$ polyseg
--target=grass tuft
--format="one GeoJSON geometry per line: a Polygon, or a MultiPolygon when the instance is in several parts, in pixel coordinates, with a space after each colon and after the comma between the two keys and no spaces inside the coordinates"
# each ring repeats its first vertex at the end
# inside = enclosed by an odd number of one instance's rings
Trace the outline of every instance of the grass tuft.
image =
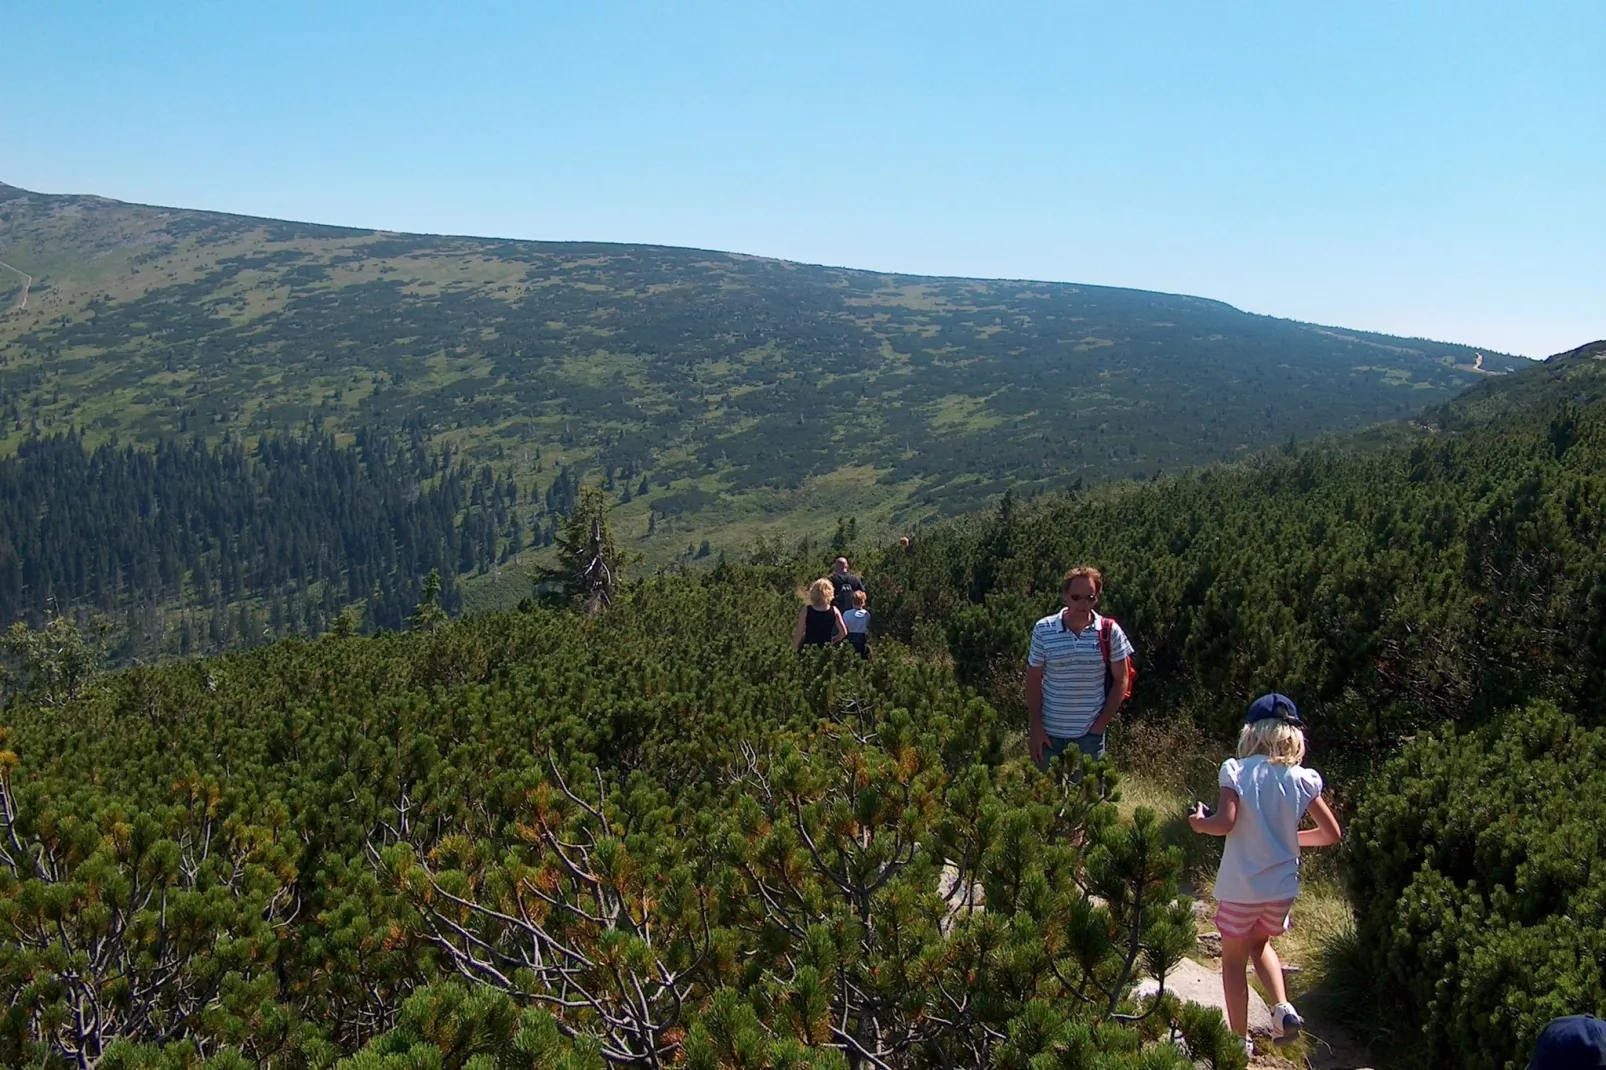
{"type": "Polygon", "coordinates": [[[1215,803],[1217,770],[1226,753],[1189,721],[1145,719],[1121,724],[1111,733],[1110,753],[1122,775],[1117,804],[1123,819],[1129,820],[1137,807],[1149,807],[1157,813],[1164,842],[1182,850],[1185,886],[1197,897],[1207,896],[1221,856],[1221,839],[1197,835],[1188,824],[1187,815],[1193,800],[1215,803]]]}

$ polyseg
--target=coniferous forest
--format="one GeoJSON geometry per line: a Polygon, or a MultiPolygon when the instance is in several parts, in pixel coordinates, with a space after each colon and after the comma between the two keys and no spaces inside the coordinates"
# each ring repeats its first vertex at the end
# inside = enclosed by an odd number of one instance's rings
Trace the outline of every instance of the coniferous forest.
{"type": "Polygon", "coordinates": [[[0,459],[0,621],[37,623],[66,610],[102,613],[117,622],[120,645],[131,654],[190,654],[290,634],[320,634],[351,606],[366,628],[399,628],[419,598],[423,578],[433,570],[443,576],[442,608],[455,613],[461,603],[456,579],[497,568],[527,546],[548,545],[578,486],[578,477],[562,471],[542,495],[518,486],[509,474],[429,447],[415,434],[406,439],[363,432],[345,446],[328,437],[282,433],[261,437],[251,448],[234,441],[162,440],[151,450],[108,443],[89,450],[78,436],[61,435],[25,440],[15,455],[0,459]]]}
{"type": "Polygon", "coordinates": [[[120,663],[208,653],[353,622],[359,630],[399,627],[435,571],[444,609],[513,606],[584,482],[602,487],[618,538],[651,568],[740,554],[765,531],[824,537],[841,516],[880,536],[983,508],[1007,491],[1036,495],[1117,479],[1146,479],[1412,414],[1522,360],[1472,347],[1278,320],[1199,298],[1098,286],[900,276],[665,247],[403,235],[0,188],[0,405],[0,572],[0,625],[102,617],[120,663]]]}
{"type": "MultiPolygon", "coordinates": [[[[1132,635],[1140,669],[1130,722],[1190,723],[1225,748],[1248,697],[1274,687],[1297,697],[1350,829],[1337,863],[1354,907],[1362,994],[1435,1066],[1519,1067],[1544,1020],[1603,1006],[1606,804],[1600,695],[1606,683],[1606,361],[1599,343],[1425,413],[1417,424],[1150,482],[1027,498],[916,532],[908,547],[847,547],[870,583],[877,659],[790,651],[797,584],[825,570],[833,549],[765,543],[744,561],[635,579],[598,614],[535,599],[516,612],[445,620],[433,585],[397,632],[294,637],[235,653],[95,676],[68,643],[13,644],[0,789],[0,1062],[51,1067],[804,1067],[1241,1067],[1245,1054],[1212,1011],[1131,997],[1134,980],[1171,969],[1195,940],[1180,851],[1164,839],[1165,814],[1118,812],[1119,776],[1106,766],[1073,785],[1022,760],[1019,674],[1029,622],[1054,606],[1063,569],[1090,560],[1107,571],[1106,608],[1132,635]]],[[[386,486],[460,468],[418,456],[348,480],[386,486]]],[[[302,440],[281,443],[283,456],[340,482],[339,449],[302,440]]]]}

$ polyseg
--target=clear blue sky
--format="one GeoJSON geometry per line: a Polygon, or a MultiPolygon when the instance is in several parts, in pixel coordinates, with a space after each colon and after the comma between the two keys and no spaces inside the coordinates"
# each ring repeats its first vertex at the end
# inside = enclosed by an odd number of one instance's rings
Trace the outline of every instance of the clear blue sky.
{"type": "Polygon", "coordinates": [[[34,189],[400,230],[693,245],[874,269],[1104,283],[1206,295],[1258,312],[1544,355],[1606,334],[1606,2],[1573,2],[1113,3],[606,3],[10,3],[0,4],[0,180],[34,189]]]}

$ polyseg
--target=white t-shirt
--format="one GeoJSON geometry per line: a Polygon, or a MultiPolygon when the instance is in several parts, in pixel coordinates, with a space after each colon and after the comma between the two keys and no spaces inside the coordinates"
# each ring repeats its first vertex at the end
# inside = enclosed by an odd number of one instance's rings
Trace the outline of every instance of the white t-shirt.
{"type": "Polygon", "coordinates": [[[1272,763],[1265,755],[1228,759],[1220,769],[1218,784],[1235,791],[1240,801],[1235,825],[1228,835],[1214,890],[1216,900],[1252,904],[1290,900],[1297,897],[1299,848],[1297,836],[1301,820],[1312,801],[1323,791],[1323,780],[1318,772],[1301,766],[1272,763]]]}
{"type": "Polygon", "coordinates": [[[844,610],[842,614],[847,632],[851,634],[867,633],[870,622],[870,613],[867,609],[859,608],[844,610]]]}

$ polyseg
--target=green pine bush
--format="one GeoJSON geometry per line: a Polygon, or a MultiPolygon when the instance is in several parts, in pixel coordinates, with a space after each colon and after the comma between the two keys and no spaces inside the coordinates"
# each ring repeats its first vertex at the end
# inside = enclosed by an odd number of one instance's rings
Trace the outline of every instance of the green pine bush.
{"type": "Polygon", "coordinates": [[[1215,1068],[1242,1067],[1242,1052],[1220,1042],[1220,1019],[1128,997],[1144,972],[1165,972],[1192,944],[1191,911],[1179,893],[1180,861],[1151,812],[1118,821],[1107,767],[1071,786],[1008,757],[996,708],[959,685],[949,664],[917,658],[889,637],[868,664],[846,649],[793,653],[788,640],[796,604],[772,570],[727,566],[704,578],[675,574],[637,584],[597,616],[538,606],[393,634],[285,641],[229,656],[116,673],[45,701],[15,695],[5,708],[0,766],[0,1064],[227,1070],[242,1066],[590,1070],[603,1066],[836,1070],[1014,1063],[1127,1070],[1188,1067],[1180,1043],[1215,1068]]]}
{"type": "Polygon", "coordinates": [[[1480,731],[1461,733],[1449,728],[1417,739],[1391,761],[1365,795],[1348,832],[1347,877],[1357,916],[1357,951],[1368,958],[1383,1019],[1404,1034],[1420,1030],[1433,1063],[1482,1070],[1524,1066],[1536,1034],[1553,1016],[1606,1010],[1606,870],[1599,864],[1606,841],[1606,731],[1585,729],[1550,704],[1541,702],[1511,713],[1480,731]]]}

